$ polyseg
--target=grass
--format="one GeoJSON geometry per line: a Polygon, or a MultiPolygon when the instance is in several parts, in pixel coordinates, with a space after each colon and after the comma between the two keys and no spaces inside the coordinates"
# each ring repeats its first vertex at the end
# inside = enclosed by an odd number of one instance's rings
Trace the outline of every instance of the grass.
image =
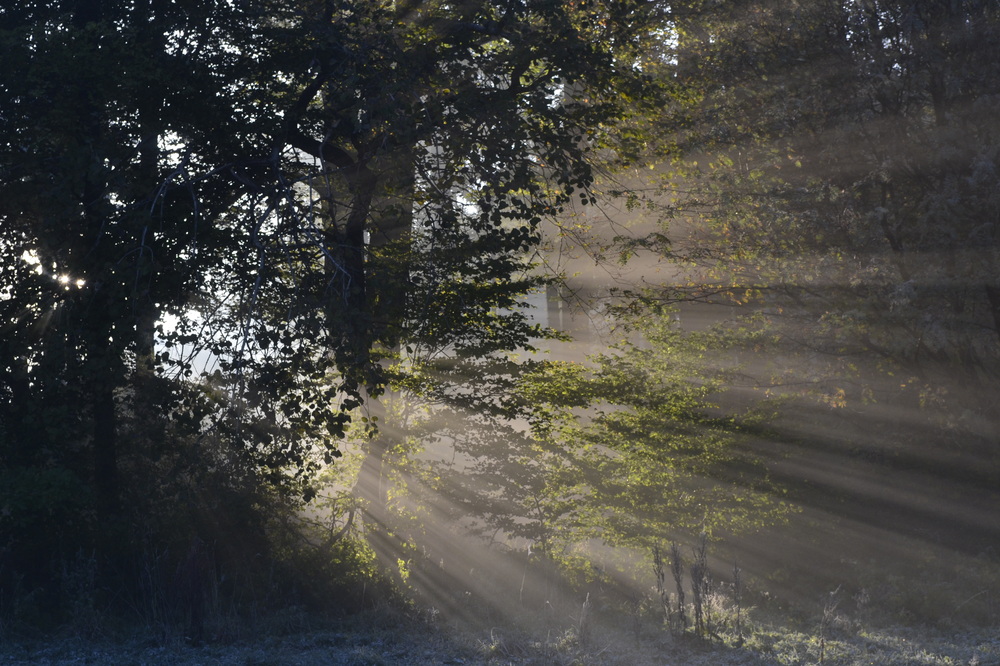
{"type": "MultiPolygon", "coordinates": [[[[89,600],[93,587],[90,558],[81,555],[62,571],[74,596],[70,621],[58,631],[44,635],[0,629],[0,666],[27,664],[212,664],[245,666],[430,664],[576,666],[600,665],[767,666],[831,665],[836,666],[1000,666],[1000,566],[994,558],[947,559],[929,556],[914,564],[849,563],[843,584],[812,594],[812,602],[793,606],[764,591],[773,581],[755,580],[737,566],[711,580],[702,543],[687,563],[679,563],[678,548],[664,548],[653,559],[655,586],[613,604],[599,593],[573,592],[560,604],[534,609],[525,606],[508,615],[486,613],[472,618],[451,616],[419,601],[370,603],[362,612],[336,617],[322,617],[294,603],[259,614],[240,614],[222,603],[208,603],[205,642],[195,647],[184,640],[184,630],[163,617],[134,612],[145,621],[130,624],[108,620],[89,600]],[[675,576],[683,573],[683,585],[677,588],[675,576]]],[[[488,599],[475,599],[468,605],[487,604],[488,599]]]]}
{"type": "Polygon", "coordinates": [[[425,613],[378,609],[352,617],[315,622],[309,630],[250,634],[231,641],[207,643],[198,647],[143,634],[96,637],[67,634],[41,639],[9,640],[0,645],[0,665],[41,664],[206,664],[245,666],[428,664],[537,665],[541,666],[644,665],[725,666],[826,664],[837,666],[1000,666],[1000,634],[995,627],[964,627],[960,630],[937,627],[879,627],[866,625],[839,611],[796,619],[776,614],[767,609],[743,609],[741,632],[736,633],[732,601],[716,593],[710,598],[716,638],[696,637],[693,631],[671,632],[647,614],[638,632],[627,626],[631,620],[612,613],[592,613],[585,641],[578,635],[578,618],[566,614],[558,628],[530,631],[531,617],[524,617],[509,626],[471,627],[440,621],[428,625],[425,613]]]}

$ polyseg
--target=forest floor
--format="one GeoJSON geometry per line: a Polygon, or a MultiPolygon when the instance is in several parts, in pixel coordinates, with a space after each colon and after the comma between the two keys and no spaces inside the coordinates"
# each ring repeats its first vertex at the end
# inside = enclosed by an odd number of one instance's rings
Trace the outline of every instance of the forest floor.
{"type": "Polygon", "coordinates": [[[117,666],[150,664],[259,666],[380,665],[600,665],[643,666],[650,665],[709,666],[792,665],[819,664],[841,666],[881,665],[898,666],[1000,666],[1000,631],[997,627],[952,629],[901,627],[874,630],[832,623],[826,628],[807,631],[753,623],[744,633],[743,645],[737,646],[731,633],[708,640],[641,627],[638,632],[595,625],[588,630],[585,641],[579,641],[577,627],[539,633],[498,627],[471,629],[384,613],[378,616],[358,617],[322,628],[229,637],[192,648],[179,637],[169,639],[62,636],[0,642],[0,665],[31,664],[87,664],[117,666]]]}

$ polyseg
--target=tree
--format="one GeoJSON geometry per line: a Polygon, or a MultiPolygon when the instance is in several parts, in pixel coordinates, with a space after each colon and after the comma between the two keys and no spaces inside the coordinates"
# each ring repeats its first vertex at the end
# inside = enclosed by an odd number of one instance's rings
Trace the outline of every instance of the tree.
{"type": "MultiPolygon", "coordinates": [[[[6,278],[0,309],[3,318],[0,473],[7,476],[65,473],[83,492],[82,524],[135,526],[124,515],[147,479],[123,475],[123,468],[169,470],[168,479],[213,468],[216,454],[249,485],[308,498],[310,473],[333,458],[352,411],[386,386],[385,357],[408,344],[452,348],[459,356],[482,356],[522,345],[539,330],[504,308],[535,281],[523,278],[523,255],[536,244],[539,221],[577,193],[587,198],[592,172],[586,157],[605,123],[623,115],[645,84],[633,61],[635,44],[657,21],[656,2],[374,2],[345,0],[176,3],[160,0],[129,3],[70,0],[0,9],[3,77],[0,86],[0,261],[6,278]],[[197,362],[217,365],[201,376],[197,362]]],[[[15,551],[33,538],[22,534],[11,543],[15,551]]]]}
{"type": "MultiPolygon", "coordinates": [[[[739,375],[738,350],[725,348],[714,333],[683,334],[670,312],[648,313],[631,323],[634,343],[624,342],[583,362],[541,361],[514,363],[494,377],[481,371],[470,374],[465,400],[434,392],[435,382],[410,384],[392,397],[385,430],[393,433],[377,476],[351,456],[361,475],[384,495],[379,551],[388,566],[404,563],[406,580],[442,610],[463,602],[447,593],[474,594],[476,609],[532,608],[534,601],[558,604],[561,586],[594,579],[601,542],[604,553],[649,552],[668,540],[694,541],[702,532],[716,539],[748,534],[783,520],[791,511],[754,446],[773,407],[765,403],[740,404],[728,387],[739,375]],[[506,398],[490,409],[491,395],[506,398]]],[[[338,536],[352,521],[358,506],[342,494],[333,499],[339,511],[338,536]]]]}
{"type": "MultiPolygon", "coordinates": [[[[779,355],[775,384],[804,386],[830,406],[892,404],[903,417],[882,425],[887,443],[914,422],[924,441],[932,430],[939,441],[971,458],[955,468],[961,475],[995,468],[995,384],[1000,347],[993,304],[995,268],[995,186],[987,174],[995,168],[996,125],[985,114],[1000,82],[991,54],[997,45],[998,15],[989,3],[963,2],[947,4],[910,0],[885,2],[735,3],[685,3],[675,8],[676,48],[663,66],[664,77],[687,90],[661,119],[664,137],[658,144],[673,161],[656,206],[674,223],[645,239],[657,251],[691,267],[690,283],[659,292],[653,299],[689,298],[754,305],[753,328],[770,333],[779,355]]],[[[906,456],[905,436],[887,447],[906,456]]]]}

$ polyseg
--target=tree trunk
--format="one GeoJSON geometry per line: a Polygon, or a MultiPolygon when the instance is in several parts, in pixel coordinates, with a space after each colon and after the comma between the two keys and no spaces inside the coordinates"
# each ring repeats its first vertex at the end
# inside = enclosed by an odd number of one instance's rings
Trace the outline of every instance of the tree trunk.
{"type": "Polygon", "coordinates": [[[94,481],[97,500],[98,517],[102,522],[113,519],[120,512],[117,437],[117,423],[114,387],[106,383],[94,391],[93,412],[93,451],[94,481]]]}

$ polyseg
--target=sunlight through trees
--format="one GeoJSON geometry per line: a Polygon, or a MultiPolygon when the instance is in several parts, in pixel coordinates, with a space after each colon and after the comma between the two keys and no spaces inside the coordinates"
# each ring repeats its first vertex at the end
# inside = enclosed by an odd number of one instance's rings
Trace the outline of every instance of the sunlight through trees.
{"type": "Polygon", "coordinates": [[[576,613],[575,640],[584,644],[591,620],[608,610],[711,639],[724,585],[711,586],[712,574],[735,572],[736,646],[743,647],[742,584],[757,575],[792,595],[843,582],[861,599],[876,587],[912,616],[951,603],[956,616],[992,616],[995,552],[1000,419],[1000,267],[998,263],[1000,14],[992,2],[912,0],[294,0],[61,0],[0,9],[0,627],[74,623],[84,608],[177,627],[200,642],[209,602],[243,618],[290,607],[361,609],[412,595],[459,618],[576,613]],[[991,591],[960,604],[907,598],[874,563],[881,558],[925,572],[949,558],[991,591]],[[667,552],[675,554],[676,597],[666,589],[667,552]]]}

